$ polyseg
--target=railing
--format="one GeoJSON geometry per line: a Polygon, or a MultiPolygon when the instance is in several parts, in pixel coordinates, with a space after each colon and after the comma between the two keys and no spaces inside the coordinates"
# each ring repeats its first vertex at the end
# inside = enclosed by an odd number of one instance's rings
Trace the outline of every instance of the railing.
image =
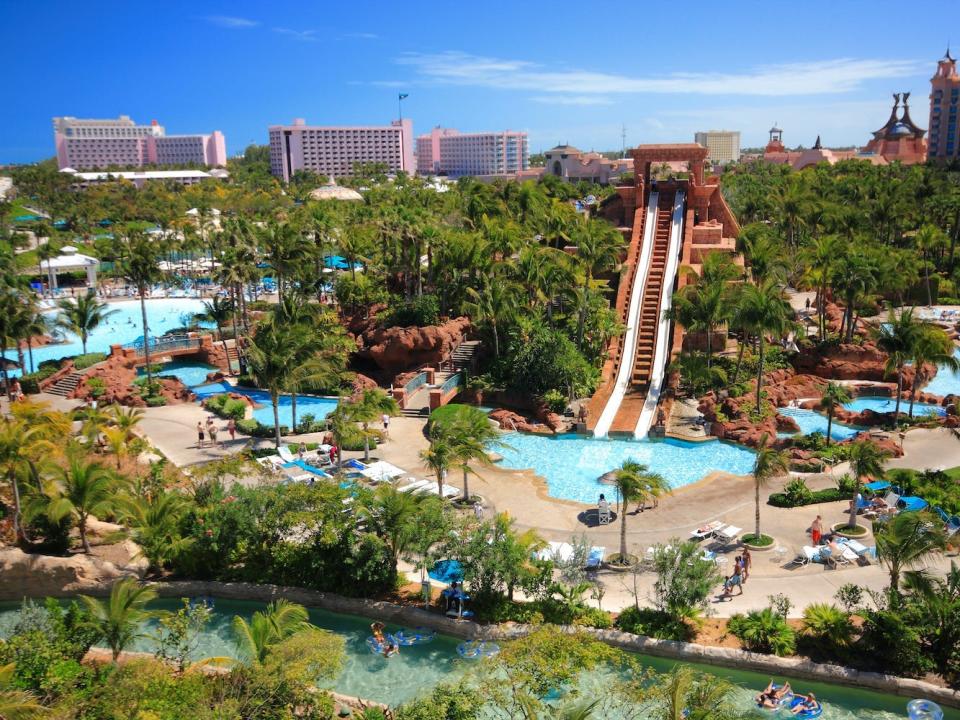
{"type": "Polygon", "coordinates": [[[439,388],[442,397],[446,396],[449,393],[463,384],[463,373],[458,372],[445,380],[443,384],[439,388]]]}
{"type": "MultiPolygon", "coordinates": [[[[192,338],[186,335],[175,335],[173,336],[165,336],[158,338],[151,338],[149,341],[149,352],[154,353],[183,349],[191,349],[200,347],[200,338],[192,338]]],[[[137,355],[144,355],[146,351],[143,340],[141,339],[122,346],[125,348],[134,350],[137,355]]]]}
{"type": "Polygon", "coordinates": [[[426,372],[422,372],[410,379],[403,387],[404,394],[409,397],[416,392],[427,383],[428,376],[426,372]]]}

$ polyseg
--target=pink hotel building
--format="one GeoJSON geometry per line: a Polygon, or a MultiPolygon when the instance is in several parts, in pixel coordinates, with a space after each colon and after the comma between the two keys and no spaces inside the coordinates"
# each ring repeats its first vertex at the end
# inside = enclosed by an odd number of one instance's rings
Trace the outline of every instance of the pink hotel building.
{"type": "Polygon", "coordinates": [[[149,125],[138,125],[128,116],[121,116],[117,119],[81,119],[67,116],[53,118],[55,142],[59,169],[70,168],[75,170],[96,169],[114,166],[133,167],[194,164],[212,167],[225,167],[227,162],[225,139],[220,130],[207,134],[166,136],[164,128],[154,121],[149,125]]]}
{"type": "Polygon", "coordinates": [[[271,173],[286,182],[299,170],[307,170],[333,178],[352,174],[357,164],[377,163],[386,165],[391,173],[404,172],[413,174],[415,170],[412,130],[412,121],[408,119],[392,121],[389,126],[310,126],[302,119],[295,119],[292,125],[269,126],[269,144],[271,173]]]}
{"type": "Polygon", "coordinates": [[[467,175],[476,176],[515,175],[521,171],[529,169],[529,157],[527,136],[525,132],[507,131],[499,132],[461,133],[455,129],[435,127],[430,134],[417,137],[417,171],[421,174],[442,174],[455,177],[467,175]]]}

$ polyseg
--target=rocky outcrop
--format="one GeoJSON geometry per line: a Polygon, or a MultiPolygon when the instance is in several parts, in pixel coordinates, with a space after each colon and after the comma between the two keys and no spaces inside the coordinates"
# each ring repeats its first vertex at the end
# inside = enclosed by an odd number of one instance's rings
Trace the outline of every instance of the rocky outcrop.
{"type": "MultiPolygon", "coordinates": [[[[122,566],[83,554],[61,557],[28,554],[16,548],[0,549],[0,577],[4,578],[0,586],[0,600],[19,600],[26,597],[60,596],[85,592],[128,576],[142,578],[146,569],[144,560],[122,566]]],[[[136,555],[136,546],[130,543],[129,555],[136,555]]]]}
{"type": "Polygon", "coordinates": [[[525,432],[548,433],[552,432],[551,428],[546,425],[537,422],[533,422],[522,416],[512,411],[505,409],[497,409],[488,414],[488,418],[498,423],[501,429],[505,430],[525,432]]]}
{"type": "Polygon", "coordinates": [[[438,326],[412,327],[370,328],[362,332],[357,338],[358,345],[357,356],[370,360],[384,371],[397,372],[427,364],[437,364],[446,358],[466,337],[471,327],[469,319],[462,317],[446,321],[438,326]]]}
{"type": "Polygon", "coordinates": [[[367,389],[377,389],[379,386],[376,380],[357,372],[352,382],[352,394],[358,394],[367,389]]]}
{"type": "MultiPolygon", "coordinates": [[[[878,348],[874,342],[868,341],[861,345],[857,344],[842,344],[817,351],[804,352],[795,356],[793,363],[798,372],[810,374],[829,379],[884,381],[896,380],[886,373],[887,355],[878,348]]],[[[914,374],[913,367],[906,367],[903,374],[903,387],[908,388],[912,385],[914,374]]],[[[924,365],[920,379],[927,381],[936,374],[936,368],[931,365],[924,365]]]]}

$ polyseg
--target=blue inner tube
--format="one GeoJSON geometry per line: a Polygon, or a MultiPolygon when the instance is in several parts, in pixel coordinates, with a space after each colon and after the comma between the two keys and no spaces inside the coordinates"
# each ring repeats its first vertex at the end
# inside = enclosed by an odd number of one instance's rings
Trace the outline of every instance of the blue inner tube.
{"type": "Polygon", "coordinates": [[[942,720],[943,716],[943,711],[937,704],[931,701],[923,699],[914,699],[907,703],[907,709],[910,720],[942,720]]]}
{"type": "Polygon", "coordinates": [[[373,654],[378,654],[382,655],[389,645],[389,644],[393,643],[399,646],[400,644],[392,634],[384,634],[384,642],[380,642],[374,636],[369,636],[366,641],[368,647],[373,654]]]}
{"type": "Polygon", "coordinates": [[[496,643],[481,641],[467,641],[457,646],[457,652],[461,658],[473,660],[477,660],[485,658],[493,657],[499,654],[501,648],[496,643]]]}
{"type": "Polygon", "coordinates": [[[436,636],[436,632],[431,629],[423,627],[418,627],[413,629],[407,628],[402,629],[392,635],[398,645],[409,646],[426,644],[432,642],[436,636]]]}
{"type": "MultiPolygon", "coordinates": [[[[823,712],[822,704],[818,701],[815,708],[801,711],[794,713],[794,717],[805,718],[819,718],[823,712]]],[[[792,710],[798,706],[805,702],[805,698],[799,697],[793,697],[788,707],[792,710]]]]}
{"type": "MultiPolygon", "coordinates": [[[[759,709],[766,710],[770,712],[776,712],[782,707],[788,706],[794,698],[793,692],[784,695],[777,703],[777,704],[771,707],[758,703],[755,704],[759,709]]],[[[772,684],[772,690],[775,691],[780,690],[783,686],[779,684],[772,684]]]]}

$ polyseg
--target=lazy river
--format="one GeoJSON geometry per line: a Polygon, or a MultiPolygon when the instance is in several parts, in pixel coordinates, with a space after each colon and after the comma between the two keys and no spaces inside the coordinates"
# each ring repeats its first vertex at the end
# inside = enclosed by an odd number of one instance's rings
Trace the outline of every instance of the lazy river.
{"type": "MultiPolygon", "coordinates": [[[[316,625],[341,635],[346,640],[346,654],[343,670],[330,688],[339,692],[393,705],[397,705],[429,690],[442,680],[453,681],[477,666],[459,659],[455,650],[459,640],[441,635],[427,645],[404,647],[399,655],[387,660],[370,652],[366,644],[370,620],[310,608],[310,619],[316,625]]],[[[859,689],[792,679],[791,684],[796,688],[814,692],[824,701],[825,711],[823,717],[832,720],[897,720],[907,716],[904,709],[908,699],[859,689]]],[[[233,656],[235,652],[231,627],[235,614],[247,618],[264,607],[262,603],[215,599],[211,620],[202,634],[193,657],[233,656]]],[[[745,708],[750,707],[754,693],[765,686],[769,679],[766,675],[710,666],[691,664],[694,668],[726,678],[740,687],[735,692],[745,708]]],[[[580,677],[578,688],[583,697],[601,697],[614,678],[612,671],[596,671],[580,677]]],[[[19,603],[0,603],[0,638],[8,635],[19,611],[19,603]]],[[[677,661],[640,656],[644,665],[659,671],[669,670],[677,661]]],[[[150,652],[155,648],[150,639],[141,637],[131,649],[150,652]]],[[[168,599],[154,603],[157,608],[176,611],[180,606],[179,601],[168,599]]],[[[945,720],[960,720],[960,712],[945,710],[945,720]]],[[[155,623],[149,623],[145,629],[148,633],[155,623]]]]}
{"type": "Polygon", "coordinates": [[[512,469],[531,469],[547,481],[549,493],[552,497],[595,505],[600,493],[611,493],[611,486],[598,480],[603,474],[618,467],[629,458],[647,466],[649,470],[661,474],[673,489],[696,482],[717,471],[738,475],[750,474],[755,454],[746,448],[715,440],[700,442],[687,442],[674,439],[646,439],[641,441],[622,439],[600,439],[574,434],[551,436],[521,433],[509,433],[500,438],[507,446],[495,449],[503,458],[501,466],[512,469]]]}
{"type": "MultiPolygon", "coordinates": [[[[259,405],[253,411],[253,417],[264,426],[273,427],[274,421],[270,395],[267,391],[241,386],[231,386],[227,381],[190,387],[200,401],[212,396],[230,392],[246,395],[259,405]]],[[[322,420],[336,408],[338,400],[334,398],[297,394],[297,419],[299,423],[308,414],[313,415],[316,420],[322,420]]],[[[278,414],[280,425],[290,427],[292,423],[292,399],[290,395],[282,394],[279,398],[278,414]]]]}

